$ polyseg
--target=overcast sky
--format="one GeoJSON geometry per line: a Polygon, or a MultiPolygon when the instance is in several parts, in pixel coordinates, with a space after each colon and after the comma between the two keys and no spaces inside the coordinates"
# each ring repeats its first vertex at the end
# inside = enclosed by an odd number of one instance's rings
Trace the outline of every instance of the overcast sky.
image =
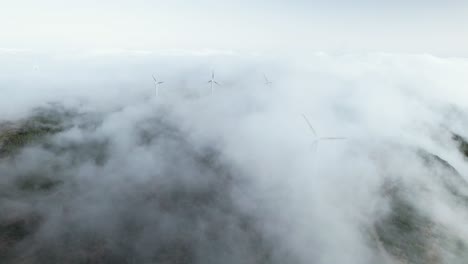
{"type": "Polygon", "coordinates": [[[468,56],[468,1],[449,0],[445,1],[423,0],[401,1],[365,0],[349,1],[261,0],[216,1],[212,0],[188,1],[177,0],[165,1],[124,0],[82,1],[36,0],[0,0],[0,48],[7,49],[60,50],[93,49],[135,49],[139,50],[182,49],[196,50],[209,49],[237,50],[259,52],[299,51],[357,52],[382,51],[386,52],[427,53],[444,56],[468,56]]]}

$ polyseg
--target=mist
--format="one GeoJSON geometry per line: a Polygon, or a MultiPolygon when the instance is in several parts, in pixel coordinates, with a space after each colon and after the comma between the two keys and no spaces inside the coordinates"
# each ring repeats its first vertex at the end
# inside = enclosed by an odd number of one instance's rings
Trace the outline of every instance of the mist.
{"type": "Polygon", "coordinates": [[[467,107],[468,63],[466,59],[395,53],[354,53],[338,55],[321,52],[303,56],[299,59],[240,53],[208,51],[199,53],[175,51],[163,53],[114,50],[109,52],[69,53],[43,53],[28,51],[12,51],[0,53],[0,255],[6,263],[351,263],[463,263],[468,242],[467,132],[468,122],[467,107]],[[308,117],[318,137],[344,137],[344,140],[318,140],[301,115],[308,117]],[[213,70],[219,84],[211,95],[209,80],[213,70]],[[157,97],[152,78],[153,74],[163,81],[157,97]],[[264,75],[273,83],[266,86],[264,75]]]}

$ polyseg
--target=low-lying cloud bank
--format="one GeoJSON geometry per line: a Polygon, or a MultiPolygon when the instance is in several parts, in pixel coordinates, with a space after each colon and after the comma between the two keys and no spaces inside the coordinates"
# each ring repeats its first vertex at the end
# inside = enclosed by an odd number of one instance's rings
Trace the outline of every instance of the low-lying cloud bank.
{"type": "Polygon", "coordinates": [[[467,108],[468,60],[425,55],[374,54],[334,56],[320,53],[299,61],[230,54],[192,55],[117,54],[57,55],[22,53],[3,53],[0,69],[0,256],[9,263],[340,263],[463,263],[468,245],[468,217],[467,108]],[[347,140],[317,141],[300,115],[306,114],[319,136],[340,136],[347,140]],[[165,83],[156,97],[151,74],[157,74],[165,83]],[[212,69],[219,84],[211,96],[208,82],[212,69]],[[265,86],[264,73],[272,83],[265,86]]]}

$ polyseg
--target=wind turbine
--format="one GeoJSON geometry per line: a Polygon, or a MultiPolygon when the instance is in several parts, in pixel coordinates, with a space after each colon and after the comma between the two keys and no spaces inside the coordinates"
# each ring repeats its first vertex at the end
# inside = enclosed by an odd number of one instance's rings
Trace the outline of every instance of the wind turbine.
{"type": "Polygon", "coordinates": [[[212,72],[212,76],[211,79],[207,82],[210,83],[211,92],[211,96],[213,94],[214,90],[214,84],[219,85],[217,86],[221,85],[213,79],[215,79],[215,75],[213,70],[212,72]]]}
{"type": "Polygon", "coordinates": [[[158,81],[154,75],[152,75],[152,79],[153,78],[156,89],[156,96],[159,96],[159,86],[165,82],[161,81],[158,81]]]}
{"type": "Polygon", "coordinates": [[[271,80],[270,82],[269,80],[265,74],[263,74],[265,81],[264,85],[265,84],[267,86],[271,86],[272,84],[271,80]]]}
{"type": "Polygon", "coordinates": [[[316,143],[320,141],[327,140],[343,140],[347,138],[342,137],[322,137],[318,135],[312,125],[308,119],[305,114],[302,114],[303,117],[310,129],[315,137],[313,143],[316,143]]]}
{"type": "MultiPolygon", "coordinates": [[[[312,150],[314,153],[314,155],[316,155],[318,150],[318,143],[323,140],[342,140],[346,138],[342,137],[324,137],[318,136],[318,135],[312,125],[308,119],[305,114],[302,114],[303,117],[309,127],[315,138],[313,142],[312,143],[312,150]]],[[[317,164],[319,156],[317,158],[312,160],[312,170],[316,173],[318,173],[318,168],[317,164]]]]}

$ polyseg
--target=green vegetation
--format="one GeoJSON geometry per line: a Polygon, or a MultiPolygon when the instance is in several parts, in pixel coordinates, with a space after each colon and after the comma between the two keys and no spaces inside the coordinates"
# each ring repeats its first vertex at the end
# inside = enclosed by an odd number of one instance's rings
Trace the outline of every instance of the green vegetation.
{"type": "MultiPolygon", "coordinates": [[[[14,247],[17,243],[26,239],[36,232],[39,227],[41,220],[37,214],[31,213],[25,215],[21,215],[11,219],[0,219],[0,260],[9,263],[13,257],[12,255],[14,247]]],[[[5,217],[4,215],[1,217],[5,217]]]]}
{"type": "Polygon", "coordinates": [[[55,109],[54,108],[50,109],[41,108],[35,110],[32,116],[24,120],[13,123],[8,123],[0,124],[0,157],[10,156],[14,154],[25,146],[38,143],[46,137],[62,131],[64,130],[67,119],[73,114],[66,111],[61,108],[55,109]]]}
{"type": "MultiPolygon", "coordinates": [[[[420,264],[433,263],[464,263],[468,256],[467,252],[468,246],[454,230],[449,230],[441,223],[431,217],[430,212],[424,210],[416,204],[421,197],[417,198],[430,186],[417,186],[400,182],[386,182],[384,192],[389,201],[390,209],[388,214],[375,224],[377,238],[381,243],[386,251],[404,263],[420,264]]],[[[463,207],[468,205],[468,184],[455,168],[449,162],[434,154],[420,149],[416,152],[428,170],[427,177],[434,177],[435,184],[442,186],[446,197],[456,202],[463,207]]]]}
{"type": "Polygon", "coordinates": [[[400,189],[395,191],[391,196],[391,210],[389,215],[376,224],[376,228],[378,236],[384,247],[388,252],[400,259],[406,260],[410,263],[428,263],[428,245],[433,237],[433,228],[434,224],[427,217],[408,201],[404,199],[400,189]]]}
{"type": "Polygon", "coordinates": [[[468,143],[466,139],[460,135],[457,134],[452,132],[452,139],[458,143],[458,148],[461,153],[466,157],[464,158],[468,158],[468,143]]]}
{"type": "Polygon", "coordinates": [[[16,184],[18,189],[22,191],[28,191],[26,192],[37,191],[50,191],[56,187],[58,185],[62,183],[62,181],[54,179],[48,177],[44,177],[40,175],[28,175],[30,176],[18,178],[16,184]]]}
{"type": "Polygon", "coordinates": [[[435,168],[439,167],[443,170],[435,173],[434,174],[440,182],[452,196],[456,201],[468,206],[468,183],[460,174],[450,163],[438,156],[421,149],[418,152],[424,163],[428,168],[435,168]]]}

